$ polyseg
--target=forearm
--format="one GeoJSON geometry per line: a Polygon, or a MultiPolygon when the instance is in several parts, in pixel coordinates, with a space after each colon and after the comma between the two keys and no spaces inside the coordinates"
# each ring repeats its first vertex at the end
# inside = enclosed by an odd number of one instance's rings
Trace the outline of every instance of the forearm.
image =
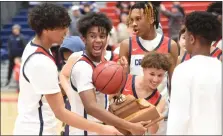
{"type": "Polygon", "coordinates": [[[110,125],[121,128],[127,130],[129,130],[131,125],[133,124],[129,122],[116,116],[109,112],[104,109],[97,106],[91,106],[93,107],[89,109],[91,110],[86,111],[89,112],[87,113],[94,117],[100,120],[109,125],[110,125]]]}
{"type": "Polygon", "coordinates": [[[60,83],[62,87],[66,94],[67,94],[67,90],[69,89],[69,78],[64,75],[63,75],[61,72],[59,76],[60,82],[60,83]]]}
{"type": "Polygon", "coordinates": [[[62,109],[59,113],[59,114],[56,115],[57,118],[63,122],[73,127],[88,131],[99,133],[101,129],[103,126],[102,124],[96,123],[92,121],[87,120],[84,118],[76,114],[71,112],[66,109],[62,109]]]}

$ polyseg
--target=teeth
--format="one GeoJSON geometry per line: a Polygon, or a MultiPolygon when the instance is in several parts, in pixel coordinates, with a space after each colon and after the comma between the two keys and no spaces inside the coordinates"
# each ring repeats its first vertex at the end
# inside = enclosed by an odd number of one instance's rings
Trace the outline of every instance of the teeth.
{"type": "Polygon", "coordinates": [[[98,46],[94,47],[94,50],[100,50],[102,48],[100,46],[96,47],[98,46]]]}

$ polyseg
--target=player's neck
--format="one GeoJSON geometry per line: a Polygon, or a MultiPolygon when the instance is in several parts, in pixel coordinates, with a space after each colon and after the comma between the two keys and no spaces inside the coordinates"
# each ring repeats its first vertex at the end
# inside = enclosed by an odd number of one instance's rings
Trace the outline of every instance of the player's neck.
{"type": "Polygon", "coordinates": [[[135,81],[136,85],[134,86],[136,86],[136,90],[141,91],[151,92],[154,90],[152,89],[149,87],[148,88],[148,84],[147,86],[148,82],[146,82],[143,80],[143,76],[136,76],[135,81]]]}
{"type": "Polygon", "coordinates": [[[153,92],[153,90],[151,88],[145,87],[145,83],[143,81],[143,76],[136,76],[135,84],[135,88],[136,90],[135,89],[138,98],[146,98],[152,94],[153,92]]]}
{"type": "Polygon", "coordinates": [[[191,55],[194,56],[199,55],[210,56],[210,46],[206,45],[202,45],[204,46],[202,48],[198,48],[193,51],[192,51],[191,55]]]}
{"type": "Polygon", "coordinates": [[[101,61],[101,57],[95,57],[90,53],[88,53],[90,52],[86,50],[86,54],[90,60],[92,60],[94,62],[100,62],[101,61]]]}
{"type": "Polygon", "coordinates": [[[185,49],[181,48],[180,51],[180,55],[185,55],[183,54],[187,51],[185,49]]]}
{"type": "Polygon", "coordinates": [[[152,29],[147,33],[145,34],[147,35],[141,36],[142,39],[147,40],[152,40],[156,38],[157,34],[155,30],[156,29],[152,29]]]}
{"type": "Polygon", "coordinates": [[[52,43],[45,39],[43,39],[45,38],[40,36],[39,38],[39,36],[35,36],[33,42],[33,43],[41,46],[45,49],[48,50],[52,47],[52,43]]]}

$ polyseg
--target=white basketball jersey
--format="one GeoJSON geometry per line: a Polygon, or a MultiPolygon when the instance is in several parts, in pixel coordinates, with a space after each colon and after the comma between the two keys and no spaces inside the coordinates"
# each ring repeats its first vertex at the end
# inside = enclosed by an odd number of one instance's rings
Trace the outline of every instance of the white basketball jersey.
{"type": "MultiPolygon", "coordinates": [[[[20,72],[20,80],[19,78],[20,84],[20,89],[18,101],[18,114],[17,118],[15,122],[15,126],[13,134],[16,135],[56,135],[57,133],[57,121],[54,114],[49,105],[45,97],[40,92],[45,90],[35,90],[35,89],[31,83],[25,79],[29,76],[25,73],[28,67],[28,62],[30,66],[30,64],[34,64],[37,62],[34,62],[31,58],[29,61],[30,56],[40,48],[42,48],[38,45],[36,45],[31,42],[29,42],[26,47],[22,56],[22,60],[20,72]],[[24,64],[27,64],[26,67],[24,67],[24,64]],[[25,74],[22,73],[24,72],[25,74]]],[[[34,54],[36,55],[32,55],[32,57],[39,57],[39,61],[46,62],[50,62],[52,63],[47,63],[44,65],[48,65],[50,69],[51,67],[56,68],[56,65],[51,62],[50,58],[42,54],[34,54]]],[[[46,78],[42,80],[47,80],[47,78],[46,78]]],[[[34,71],[35,72],[39,73],[37,72],[39,71],[34,71]]]]}
{"type": "MultiPolygon", "coordinates": [[[[78,114],[79,115],[87,119],[95,122],[102,123],[101,121],[90,115],[85,112],[84,106],[80,97],[79,93],[76,88],[73,84],[71,79],[70,85],[70,89],[68,95],[70,96],[68,96],[70,103],[71,107],[71,111],[78,114]]],[[[94,90],[96,96],[97,104],[102,108],[106,108],[104,109],[108,110],[109,100],[108,101],[108,96],[104,94],[99,92],[99,91],[94,90]]],[[[71,135],[86,135],[84,134],[91,135],[96,135],[96,133],[88,132],[84,131],[80,129],[74,128],[70,126],[69,133],[71,135]]],[[[81,57],[78,63],[87,63],[90,65],[92,65],[88,63],[89,62],[85,62],[85,60],[84,59],[83,61],[81,57]]],[[[72,79],[72,75],[70,76],[72,79]]],[[[84,67],[83,70],[84,72],[84,67]]],[[[70,73],[72,74],[72,72],[70,73]]],[[[94,64],[95,66],[95,63],[94,64]]]]}

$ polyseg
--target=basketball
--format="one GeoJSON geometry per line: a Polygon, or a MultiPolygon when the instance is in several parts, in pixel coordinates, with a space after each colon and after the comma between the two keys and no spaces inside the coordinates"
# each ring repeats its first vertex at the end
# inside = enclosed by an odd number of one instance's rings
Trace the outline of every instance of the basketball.
{"type": "Polygon", "coordinates": [[[112,61],[108,61],[100,64],[94,69],[93,74],[93,83],[97,90],[98,91],[105,94],[114,94],[119,92],[120,90],[124,85],[126,81],[127,75],[127,73],[125,73],[123,67],[120,65],[112,61]]]}

